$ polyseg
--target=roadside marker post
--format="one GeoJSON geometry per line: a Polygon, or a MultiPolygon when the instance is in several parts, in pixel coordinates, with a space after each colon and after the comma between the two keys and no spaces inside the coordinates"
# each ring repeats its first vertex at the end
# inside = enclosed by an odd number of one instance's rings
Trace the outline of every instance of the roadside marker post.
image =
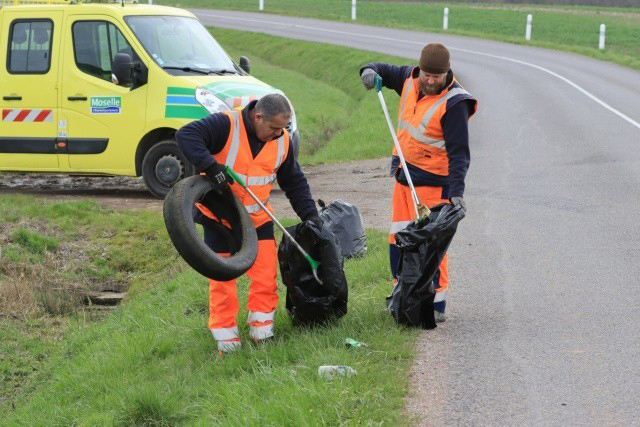
{"type": "Polygon", "coordinates": [[[528,42],[531,38],[531,34],[532,20],[532,16],[533,15],[529,14],[527,16],[526,27],[525,38],[528,42]]]}
{"type": "Polygon", "coordinates": [[[351,14],[351,18],[352,20],[356,20],[356,0],[352,0],[351,14]]]}
{"type": "Polygon", "coordinates": [[[264,0],[259,0],[259,10],[262,11],[264,10],[264,0]]]}
{"type": "Polygon", "coordinates": [[[449,10],[448,6],[444,8],[443,26],[443,30],[447,30],[448,28],[449,10]]]}
{"type": "Polygon", "coordinates": [[[601,24],[600,26],[599,33],[599,49],[602,50],[605,48],[605,36],[606,28],[605,24],[601,24]]]}

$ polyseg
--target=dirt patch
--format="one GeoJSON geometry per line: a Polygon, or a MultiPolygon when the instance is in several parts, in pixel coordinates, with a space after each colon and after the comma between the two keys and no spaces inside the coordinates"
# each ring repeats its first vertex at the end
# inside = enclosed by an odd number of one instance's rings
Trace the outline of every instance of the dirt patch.
{"type": "MultiPolygon", "coordinates": [[[[388,175],[389,158],[333,164],[309,166],[303,167],[315,199],[322,199],[328,203],[339,198],[357,206],[361,213],[366,228],[388,229],[393,181],[388,175]]],[[[47,199],[64,200],[93,200],[103,207],[109,209],[153,210],[162,211],[162,201],[156,198],[148,192],[141,178],[119,177],[97,177],[27,174],[6,174],[0,174],[0,193],[29,194],[47,199]]],[[[288,203],[283,191],[276,189],[272,192],[271,201],[278,216],[296,218],[295,214],[288,203]]]]}
{"type": "Polygon", "coordinates": [[[26,174],[13,174],[5,173],[0,175],[0,193],[30,194],[39,197],[58,200],[70,200],[87,199],[95,201],[105,208],[110,209],[143,209],[156,210],[162,208],[162,201],[155,198],[146,188],[141,178],[121,177],[95,177],[56,175],[26,174]]]}

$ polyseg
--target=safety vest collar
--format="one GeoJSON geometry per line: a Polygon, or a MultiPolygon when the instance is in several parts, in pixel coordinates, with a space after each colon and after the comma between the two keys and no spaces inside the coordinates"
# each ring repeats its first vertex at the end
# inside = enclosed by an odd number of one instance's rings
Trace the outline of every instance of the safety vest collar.
{"type": "MultiPolygon", "coordinates": [[[[232,116],[233,127],[231,131],[232,135],[229,151],[226,159],[225,164],[235,170],[234,167],[241,147],[242,141],[246,141],[248,145],[248,138],[242,117],[241,112],[236,111],[227,112],[232,116]]],[[[277,144],[277,152],[276,161],[274,167],[274,171],[277,171],[284,161],[286,155],[285,132],[274,142],[277,144]]],[[[272,182],[275,179],[275,175],[271,180],[264,184],[254,183],[248,183],[248,185],[265,185],[272,182]]],[[[259,157],[264,153],[266,156],[266,152],[263,148],[254,160],[259,161],[259,157]]],[[[246,175],[239,174],[244,178],[246,182],[246,175]]],[[[269,141],[265,144],[270,144],[274,143],[273,141],[269,141]]],[[[260,178],[267,178],[265,177],[257,177],[260,178]]],[[[251,148],[245,147],[249,150],[251,148]]]]}

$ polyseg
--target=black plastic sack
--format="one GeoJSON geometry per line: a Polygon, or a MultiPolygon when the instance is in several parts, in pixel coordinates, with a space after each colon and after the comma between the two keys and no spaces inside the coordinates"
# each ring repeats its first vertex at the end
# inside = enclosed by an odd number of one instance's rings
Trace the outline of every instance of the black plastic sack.
{"type": "Polygon", "coordinates": [[[340,199],[338,199],[326,206],[324,202],[319,199],[318,203],[321,209],[319,214],[324,223],[333,233],[337,238],[341,249],[341,253],[344,258],[364,255],[367,249],[366,242],[366,236],[361,216],[356,206],[340,199]]]}
{"type": "Polygon", "coordinates": [[[396,243],[400,250],[401,254],[397,272],[399,281],[386,301],[388,309],[395,320],[400,324],[427,329],[431,329],[436,327],[434,315],[434,303],[435,292],[433,280],[439,266],[456,231],[458,223],[465,215],[461,207],[456,207],[446,204],[433,207],[431,213],[427,219],[421,223],[411,222],[406,229],[396,233],[396,243]]]}
{"type": "Polygon", "coordinates": [[[292,236],[311,256],[315,260],[319,262],[318,275],[324,284],[318,283],[313,276],[311,268],[308,262],[289,239],[284,236],[278,248],[278,257],[281,275],[283,282],[287,288],[286,297],[286,308],[296,325],[307,325],[324,324],[330,321],[344,316],[347,312],[348,288],[343,269],[343,261],[337,240],[331,231],[325,225],[319,230],[315,225],[308,223],[301,223],[286,229],[292,236]]]}

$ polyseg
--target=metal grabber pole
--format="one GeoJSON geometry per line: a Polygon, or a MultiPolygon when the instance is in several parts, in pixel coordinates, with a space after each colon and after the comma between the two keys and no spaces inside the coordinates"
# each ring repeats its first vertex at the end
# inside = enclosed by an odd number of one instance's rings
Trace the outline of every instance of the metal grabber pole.
{"type": "Polygon", "coordinates": [[[312,258],[296,241],[285,228],[266,207],[248,187],[245,183],[243,179],[228,166],[226,166],[227,174],[245,190],[280,229],[283,233],[294,245],[296,247],[311,266],[313,276],[318,283],[323,284],[317,273],[319,263],[312,258]]]}
{"type": "Polygon", "coordinates": [[[413,201],[416,214],[416,222],[421,220],[429,216],[430,212],[429,208],[426,206],[421,204],[416,192],[406,163],[395,131],[383,96],[381,91],[382,87],[382,78],[377,74],[374,79],[374,85],[386,119],[397,152],[409,186],[413,201]]]}

